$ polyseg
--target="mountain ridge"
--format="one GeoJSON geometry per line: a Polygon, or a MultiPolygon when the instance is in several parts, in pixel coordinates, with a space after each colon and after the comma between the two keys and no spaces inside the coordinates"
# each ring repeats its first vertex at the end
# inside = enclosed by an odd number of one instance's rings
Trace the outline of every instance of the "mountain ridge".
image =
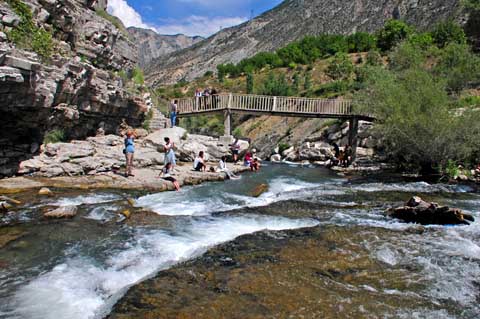
{"type": "Polygon", "coordinates": [[[130,27],[127,30],[131,39],[138,45],[139,66],[144,69],[152,60],[157,59],[169,54],[189,47],[198,42],[202,41],[204,38],[200,36],[188,36],[183,34],[167,35],[158,34],[155,30],[130,27]]]}
{"type": "Polygon", "coordinates": [[[276,7],[251,20],[236,26],[225,29],[190,47],[167,55],[155,60],[146,68],[147,80],[148,84],[152,86],[175,83],[181,79],[190,80],[203,75],[206,71],[215,71],[218,64],[227,63],[236,63],[259,52],[266,51],[273,51],[293,41],[298,40],[307,35],[318,35],[324,33],[347,34],[359,31],[373,32],[381,28],[388,19],[397,18],[404,20],[408,23],[422,29],[432,26],[436,23],[450,18],[457,19],[461,17],[460,0],[441,0],[433,2],[426,0],[389,0],[383,1],[355,0],[347,3],[339,0],[322,1],[318,0],[286,0],[276,7]]]}

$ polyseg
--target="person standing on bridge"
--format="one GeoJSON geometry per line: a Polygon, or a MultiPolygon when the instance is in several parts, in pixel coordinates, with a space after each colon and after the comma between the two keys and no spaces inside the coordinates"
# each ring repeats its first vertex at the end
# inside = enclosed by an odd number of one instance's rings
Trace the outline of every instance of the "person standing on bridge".
{"type": "Polygon", "coordinates": [[[174,100],[170,105],[170,115],[171,125],[172,129],[174,126],[175,128],[177,115],[178,111],[178,100],[174,100]]]}

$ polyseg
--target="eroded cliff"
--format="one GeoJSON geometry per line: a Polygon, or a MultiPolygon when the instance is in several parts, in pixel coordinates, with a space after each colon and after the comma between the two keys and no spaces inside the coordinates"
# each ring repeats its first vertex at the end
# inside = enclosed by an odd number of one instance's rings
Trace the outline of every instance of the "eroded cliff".
{"type": "MultiPolygon", "coordinates": [[[[140,125],[148,108],[143,99],[127,91],[118,72],[129,72],[137,63],[137,48],[114,20],[105,15],[106,1],[78,0],[10,0],[0,2],[0,116],[3,121],[3,133],[0,139],[0,177],[12,175],[18,171],[18,163],[22,160],[30,158],[38,152],[46,134],[57,131],[65,139],[80,139],[96,133],[98,129],[107,133],[115,133],[122,121],[134,126],[140,125]],[[45,51],[37,53],[27,44],[19,42],[14,36],[16,31],[23,27],[26,17],[19,8],[26,4],[31,12],[31,28],[51,35],[52,54],[45,56],[45,51]]],[[[42,46],[49,42],[48,36],[42,46]]]]}

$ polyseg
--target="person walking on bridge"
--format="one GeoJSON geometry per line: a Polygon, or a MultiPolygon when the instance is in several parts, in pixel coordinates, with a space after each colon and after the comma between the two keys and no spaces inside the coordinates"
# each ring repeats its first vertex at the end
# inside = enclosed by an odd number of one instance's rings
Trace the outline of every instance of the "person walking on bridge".
{"type": "Polygon", "coordinates": [[[175,127],[176,123],[176,121],[178,110],[178,100],[174,100],[170,105],[170,116],[171,126],[172,128],[175,127]]]}

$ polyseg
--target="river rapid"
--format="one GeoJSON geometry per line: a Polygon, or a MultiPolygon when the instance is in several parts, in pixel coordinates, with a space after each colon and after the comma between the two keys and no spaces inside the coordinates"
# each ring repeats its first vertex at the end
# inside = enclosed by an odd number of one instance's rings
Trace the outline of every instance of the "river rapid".
{"type": "MultiPolygon", "coordinates": [[[[352,272],[340,278],[335,271],[323,272],[321,278],[309,280],[317,288],[295,294],[299,301],[318,297],[318,303],[336,304],[335,310],[345,311],[341,317],[392,318],[480,318],[480,195],[467,186],[437,184],[386,177],[350,178],[341,177],[321,168],[269,165],[256,174],[244,174],[240,180],[186,187],[180,192],[153,193],[109,191],[83,192],[64,192],[49,199],[26,193],[21,200],[27,202],[16,213],[2,218],[1,223],[14,222],[24,236],[0,249],[0,318],[84,319],[106,317],[129,289],[165,270],[181,267],[183,262],[199,259],[210,249],[222,244],[238,240],[239,236],[251,234],[264,244],[272,243],[263,251],[272,254],[315,239],[319,253],[308,260],[309,267],[326,256],[333,262],[336,258],[356,263],[361,259],[370,265],[363,271],[352,272]],[[399,205],[414,195],[464,210],[476,217],[476,222],[468,226],[449,227],[406,224],[384,217],[382,213],[386,208],[399,205]],[[79,207],[79,214],[72,221],[46,221],[40,218],[45,207],[65,206],[74,205],[79,207]],[[128,207],[126,197],[133,197],[137,208],[155,212],[159,216],[151,222],[126,222],[120,212],[128,207]],[[248,193],[260,183],[269,184],[269,190],[256,199],[248,193]],[[332,299],[322,299],[321,294],[336,291],[332,299]],[[271,248],[281,237],[286,247],[271,248]],[[327,239],[329,232],[342,235],[327,239]],[[320,254],[328,244],[329,250],[320,254]],[[300,240],[294,234],[305,236],[300,240]]],[[[294,309],[279,310],[264,317],[318,317],[328,314],[312,303],[306,306],[301,314],[294,309]]],[[[243,319],[250,316],[248,310],[242,309],[243,319]]],[[[272,303],[276,302],[274,292],[268,294],[272,303]]],[[[190,272],[200,268],[195,264],[191,264],[190,272]]]]}

